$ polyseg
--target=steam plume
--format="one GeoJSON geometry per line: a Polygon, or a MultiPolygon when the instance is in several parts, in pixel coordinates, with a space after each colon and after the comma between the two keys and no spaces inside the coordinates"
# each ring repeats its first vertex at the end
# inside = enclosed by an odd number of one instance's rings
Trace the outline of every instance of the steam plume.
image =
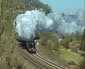
{"type": "Polygon", "coordinates": [[[37,10],[33,10],[31,11],[27,11],[23,14],[19,14],[16,18],[16,32],[18,35],[19,39],[24,40],[33,40],[36,36],[37,32],[42,31],[48,31],[59,32],[57,33],[64,35],[62,36],[69,35],[73,32],[76,34],[76,32],[79,32],[81,35],[83,31],[85,27],[85,26],[84,22],[82,18],[79,17],[81,16],[76,15],[77,17],[75,19],[70,16],[66,16],[64,17],[55,13],[50,13],[46,15],[44,14],[46,13],[37,10]]]}

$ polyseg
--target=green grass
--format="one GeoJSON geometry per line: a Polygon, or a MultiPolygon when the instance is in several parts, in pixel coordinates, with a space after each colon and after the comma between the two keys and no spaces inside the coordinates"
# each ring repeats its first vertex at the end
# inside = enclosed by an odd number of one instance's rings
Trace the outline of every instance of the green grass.
{"type": "Polygon", "coordinates": [[[76,54],[72,52],[70,52],[63,48],[59,49],[59,50],[61,54],[61,58],[62,60],[66,60],[67,62],[72,61],[73,61],[77,64],[79,64],[79,61],[80,63],[83,59],[83,57],[76,54]]]}

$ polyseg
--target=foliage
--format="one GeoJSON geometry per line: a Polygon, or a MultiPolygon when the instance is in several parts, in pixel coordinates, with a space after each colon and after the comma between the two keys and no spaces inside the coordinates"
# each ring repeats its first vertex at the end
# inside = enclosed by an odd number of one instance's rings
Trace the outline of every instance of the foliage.
{"type": "Polygon", "coordinates": [[[82,61],[83,57],[74,53],[69,50],[68,51],[64,48],[60,48],[62,49],[59,49],[59,51],[61,55],[61,59],[63,59],[68,62],[70,61],[74,61],[77,65],[78,64],[82,61]]]}
{"type": "Polygon", "coordinates": [[[62,47],[63,46],[67,49],[68,49],[70,45],[70,41],[69,37],[67,37],[61,40],[62,47]]]}
{"type": "Polygon", "coordinates": [[[33,0],[0,0],[0,14],[1,12],[0,17],[0,58],[4,56],[4,59],[3,58],[0,60],[0,64],[1,62],[0,66],[1,67],[1,66],[5,68],[1,68],[3,69],[18,69],[16,67],[20,68],[18,62],[17,58],[13,55],[15,54],[14,51],[15,47],[18,42],[15,40],[15,33],[13,31],[13,22],[17,15],[21,13],[23,13],[27,10],[31,10],[38,9],[40,10],[41,7],[43,10],[44,11],[47,13],[49,13],[50,11],[49,7],[46,5],[42,3],[38,0],[37,0],[34,2],[31,1],[33,0]],[[2,59],[4,60],[2,61],[1,61],[2,59]],[[7,57],[7,61],[6,59],[7,57]],[[49,9],[49,12],[48,11],[49,9]]]}
{"type": "Polygon", "coordinates": [[[51,49],[55,50],[59,50],[58,49],[60,45],[58,40],[56,36],[55,36],[50,32],[44,32],[40,34],[40,38],[41,36],[40,40],[40,44],[44,46],[46,46],[51,49]]]}
{"type": "Polygon", "coordinates": [[[76,33],[75,37],[76,35],[76,40],[80,40],[81,37],[77,31],[76,33]]]}
{"type": "Polygon", "coordinates": [[[81,40],[80,49],[80,50],[85,51],[85,29],[84,29],[81,40]]]}
{"type": "Polygon", "coordinates": [[[65,16],[65,13],[60,14],[63,16],[65,16]]]}
{"type": "Polygon", "coordinates": [[[78,69],[85,69],[85,56],[84,58],[80,63],[78,67],[78,69]]]}
{"type": "Polygon", "coordinates": [[[76,38],[73,32],[72,32],[70,40],[73,41],[75,41],[76,38]]]}
{"type": "Polygon", "coordinates": [[[69,42],[70,44],[69,38],[67,38],[65,43],[64,47],[68,49],[69,47],[69,42]]]}
{"type": "MultiPolygon", "coordinates": [[[[31,1],[33,0],[23,0],[25,1],[21,0],[0,0],[1,11],[1,15],[0,22],[1,20],[0,25],[0,34],[1,38],[0,41],[0,45],[3,47],[4,46],[5,47],[9,44],[13,44],[14,40],[15,42],[16,40],[15,39],[15,35],[12,39],[12,36],[14,33],[13,31],[12,33],[13,29],[12,25],[13,21],[19,13],[22,13],[27,10],[32,10],[36,8],[38,8],[38,9],[42,8],[42,9],[46,8],[45,11],[48,7],[48,6],[44,4],[37,0],[34,2],[31,1]],[[25,7],[28,5],[29,5],[29,7],[25,7]],[[10,40],[13,40],[13,42],[12,41],[10,40]],[[35,6],[36,5],[38,6],[35,6]],[[39,8],[38,7],[39,5],[39,8]],[[32,8],[33,7],[35,8],[32,8]]],[[[1,48],[3,49],[5,48],[1,48]]]]}

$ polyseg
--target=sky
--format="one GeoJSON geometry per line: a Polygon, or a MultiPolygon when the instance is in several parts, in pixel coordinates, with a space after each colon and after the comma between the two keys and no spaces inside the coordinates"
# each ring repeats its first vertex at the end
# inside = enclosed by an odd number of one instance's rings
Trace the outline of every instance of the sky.
{"type": "Polygon", "coordinates": [[[62,13],[71,14],[75,14],[76,12],[77,11],[81,9],[84,10],[85,6],[84,8],[85,0],[39,0],[42,2],[46,4],[47,4],[52,8],[53,12],[56,12],[62,14],[62,13]]]}

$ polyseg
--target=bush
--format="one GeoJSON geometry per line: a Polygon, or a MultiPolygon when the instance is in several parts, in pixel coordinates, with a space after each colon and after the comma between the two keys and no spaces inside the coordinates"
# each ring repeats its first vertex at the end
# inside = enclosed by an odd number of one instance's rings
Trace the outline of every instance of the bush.
{"type": "Polygon", "coordinates": [[[82,62],[80,64],[78,68],[81,69],[85,69],[85,57],[82,62]]]}
{"type": "Polygon", "coordinates": [[[48,46],[47,47],[54,50],[58,50],[59,46],[60,45],[58,40],[56,36],[52,35],[55,33],[47,32],[42,32],[44,33],[40,34],[40,44],[44,46],[48,46]]]}

